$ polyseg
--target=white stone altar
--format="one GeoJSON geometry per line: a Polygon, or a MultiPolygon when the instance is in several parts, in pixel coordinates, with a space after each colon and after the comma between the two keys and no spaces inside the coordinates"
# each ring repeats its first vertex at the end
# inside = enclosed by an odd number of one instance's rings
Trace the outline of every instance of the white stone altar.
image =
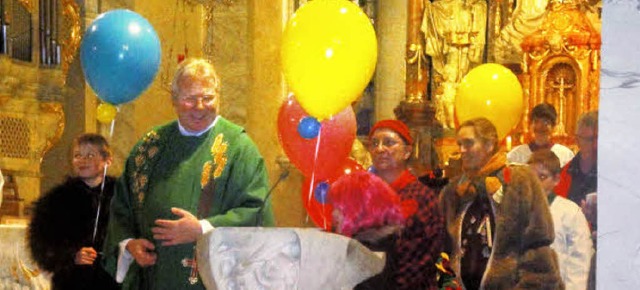
{"type": "Polygon", "coordinates": [[[382,271],[385,261],[383,257],[371,251],[355,240],[339,235],[308,228],[218,228],[202,236],[197,243],[197,261],[199,273],[207,289],[241,290],[270,289],[287,290],[303,289],[307,290],[322,289],[351,289],[360,282],[382,271]]]}

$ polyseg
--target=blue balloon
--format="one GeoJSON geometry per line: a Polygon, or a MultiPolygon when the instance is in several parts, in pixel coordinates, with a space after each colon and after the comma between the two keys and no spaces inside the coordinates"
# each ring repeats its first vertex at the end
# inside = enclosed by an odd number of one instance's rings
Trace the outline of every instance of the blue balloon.
{"type": "Polygon", "coordinates": [[[327,201],[327,196],[329,188],[329,184],[327,182],[323,181],[318,183],[318,184],[314,190],[314,196],[317,201],[321,204],[325,204],[327,201]]]}
{"type": "Polygon", "coordinates": [[[93,90],[102,101],[116,105],[129,102],[137,98],[152,82],[158,70],[161,59],[161,48],[158,36],[149,22],[138,14],[129,10],[120,9],[106,12],[98,16],[91,24],[85,32],[80,49],[80,58],[85,78],[93,90]]]}
{"type": "Polygon", "coordinates": [[[306,139],[312,139],[318,136],[320,130],[321,124],[314,118],[310,116],[307,116],[300,120],[299,124],[298,125],[298,131],[301,136],[306,139]]]}

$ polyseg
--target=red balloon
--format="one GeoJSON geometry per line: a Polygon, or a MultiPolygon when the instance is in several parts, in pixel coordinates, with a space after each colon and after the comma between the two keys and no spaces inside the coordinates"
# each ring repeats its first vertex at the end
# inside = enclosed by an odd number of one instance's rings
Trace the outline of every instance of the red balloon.
{"type": "Polygon", "coordinates": [[[303,202],[303,204],[311,220],[319,227],[327,231],[331,231],[333,208],[329,202],[321,203],[318,198],[314,196],[314,192],[320,183],[325,182],[329,184],[329,191],[332,183],[342,176],[357,171],[364,171],[364,168],[353,159],[348,157],[343,164],[326,179],[316,179],[312,188],[310,187],[311,181],[311,177],[307,176],[304,181],[302,186],[301,195],[303,202]]]}
{"type": "Polygon", "coordinates": [[[309,116],[291,94],[281,107],[278,116],[278,134],[280,142],[286,154],[294,165],[306,176],[311,176],[315,171],[315,179],[327,178],[341,166],[349,156],[356,133],[356,119],[352,108],[348,107],[332,117],[321,122],[320,133],[316,138],[304,139],[297,130],[301,119],[309,116]],[[321,139],[318,147],[318,139],[321,139]]]}

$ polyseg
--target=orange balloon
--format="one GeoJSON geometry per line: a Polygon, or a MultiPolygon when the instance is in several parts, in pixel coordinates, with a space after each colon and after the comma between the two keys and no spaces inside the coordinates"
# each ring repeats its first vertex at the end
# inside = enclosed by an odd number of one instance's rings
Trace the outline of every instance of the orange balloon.
{"type": "Polygon", "coordinates": [[[516,75],[507,68],[501,65],[492,63],[488,63],[479,66],[471,70],[462,80],[458,88],[455,103],[455,112],[459,123],[475,118],[484,117],[491,121],[496,127],[498,132],[498,136],[500,140],[507,136],[513,128],[520,120],[523,110],[523,94],[522,87],[516,75]]]}

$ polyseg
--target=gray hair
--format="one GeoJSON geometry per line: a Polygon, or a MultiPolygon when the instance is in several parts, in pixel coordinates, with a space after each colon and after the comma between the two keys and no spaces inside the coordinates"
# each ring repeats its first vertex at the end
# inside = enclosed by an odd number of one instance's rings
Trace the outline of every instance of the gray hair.
{"type": "Polygon", "coordinates": [[[597,111],[592,111],[585,113],[581,115],[577,123],[576,130],[577,131],[582,128],[592,128],[596,133],[598,130],[598,111],[596,110],[597,111]]]}
{"type": "Polygon", "coordinates": [[[173,98],[175,99],[179,93],[181,87],[182,87],[186,84],[190,84],[196,82],[203,82],[211,85],[215,88],[216,92],[220,92],[221,83],[218,75],[213,65],[205,59],[199,58],[189,58],[180,63],[177,69],[171,84],[171,93],[173,98]]]}

